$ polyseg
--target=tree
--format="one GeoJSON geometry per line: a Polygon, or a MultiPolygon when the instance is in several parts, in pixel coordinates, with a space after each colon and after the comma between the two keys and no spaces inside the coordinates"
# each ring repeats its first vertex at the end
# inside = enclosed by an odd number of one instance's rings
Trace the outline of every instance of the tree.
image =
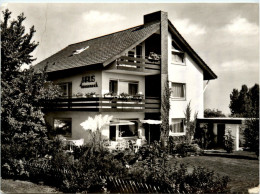
{"type": "Polygon", "coordinates": [[[23,14],[17,17],[17,20],[11,21],[9,26],[9,20],[11,16],[11,12],[8,9],[3,12],[4,21],[1,20],[1,40],[1,55],[2,59],[1,68],[1,104],[1,130],[2,156],[14,158],[29,158],[38,154],[39,150],[43,150],[47,138],[46,134],[47,130],[42,111],[45,105],[44,101],[56,98],[58,95],[58,88],[54,86],[50,82],[46,81],[47,77],[45,69],[37,71],[31,67],[29,70],[20,70],[21,65],[25,64],[29,65],[34,60],[31,53],[39,43],[31,42],[32,37],[35,31],[34,27],[30,28],[30,33],[25,35],[25,27],[22,25],[25,18],[23,14]]]}
{"type": "Polygon", "coordinates": [[[230,95],[230,103],[229,107],[231,111],[231,116],[240,117],[246,117],[248,118],[253,117],[258,118],[259,116],[259,85],[257,84],[256,83],[253,87],[248,89],[249,88],[245,85],[242,85],[241,89],[239,92],[237,89],[233,89],[232,93],[230,95]]]}
{"type": "Polygon", "coordinates": [[[253,107],[252,109],[253,113],[252,114],[257,116],[254,117],[259,118],[259,86],[260,85],[256,84],[251,88],[249,90],[249,96],[251,100],[251,106],[253,107]]]}
{"type": "Polygon", "coordinates": [[[194,114],[194,118],[192,122],[191,117],[191,111],[192,113],[191,104],[190,106],[191,100],[187,105],[185,111],[184,110],[185,119],[186,133],[186,137],[189,143],[191,143],[194,135],[195,133],[195,128],[196,128],[198,112],[195,112],[194,114]]]}
{"type": "Polygon", "coordinates": [[[216,110],[214,109],[205,109],[204,112],[204,116],[205,118],[220,117],[226,117],[225,114],[221,113],[223,112],[217,109],[216,110]]]}
{"type": "Polygon", "coordinates": [[[29,33],[25,33],[25,28],[23,25],[23,21],[27,18],[25,18],[23,13],[18,16],[16,20],[12,20],[9,26],[9,20],[11,17],[11,12],[7,9],[2,12],[4,21],[1,20],[1,79],[8,81],[14,77],[20,68],[22,64],[29,64],[35,60],[31,54],[39,44],[34,42],[36,41],[32,41],[32,38],[35,32],[34,26],[31,27],[29,33]]]}
{"type": "Polygon", "coordinates": [[[258,158],[259,156],[259,119],[255,118],[250,118],[245,121],[245,128],[243,132],[245,143],[245,145],[244,146],[249,148],[250,150],[255,152],[258,158]]]}
{"type": "Polygon", "coordinates": [[[170,131],[169,124],[169,120],[170,102],[170,96],[171,92],[169,86],[168,79],[164,84],[164,89],[162,101],[161,116],[162,123],[161,124],[161,131],[160,140],[162,144],[163,147],[165,147],[169,137],[169,129],[170,131]]]}

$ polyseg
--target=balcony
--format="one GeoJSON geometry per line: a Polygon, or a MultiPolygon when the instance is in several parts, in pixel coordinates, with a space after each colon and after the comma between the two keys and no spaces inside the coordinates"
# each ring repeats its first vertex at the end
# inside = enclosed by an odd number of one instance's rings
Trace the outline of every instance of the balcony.
{"type": "Polygon", "coordinates": [[[133,57],[125,56],[121,56],[105,71],[109,72],[122,73],[138,75],[153,75],[160,74],[161,65],[160,60],[156,60],[152,59],[149,57],[145,56],[133,57]]]}
{"type": "Polygon", "coordinates": [[[148,98],[144,99],[132,98],[126,99],[111,97],[102,98],[100,97],[95,97],[91,98],[67,98],[59,99],[47,102],[47,107],[45,111],[78,111],[101,112],[141,112],[156,113],[160,112],[160,102],[159,98],[148,98]]]}

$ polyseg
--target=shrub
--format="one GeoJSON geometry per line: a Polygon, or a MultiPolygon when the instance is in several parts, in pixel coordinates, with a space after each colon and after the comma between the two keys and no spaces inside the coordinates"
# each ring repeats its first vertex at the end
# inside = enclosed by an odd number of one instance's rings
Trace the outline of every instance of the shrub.
{"type": "Polygon", "coordinates": [[[194,153],[192,154],[199,155],[203,154],[203,150],[197,145],[199,144],[191,144],[186,142],[182,142],[184,143],[177,144],[175,149],[177,150],[175,152],[180,155],[183,156],[189,156],[187,155],[194,153]]]}
{"type": "Polygon", "coordinates": [[[245,123],[245,129],[243,133],[245,142],[245,144],[244,146],[249,148],[250,150],[255,152],[258,158],[259,156],[259,119],[247,119],[245,123]]]}
{"type": "Polygon", "coordinates": [[[234,148],[234,136],[231,135],[231,131],[227,131],[229,132],[224,136],[224,148],[228,153],[232,153],[234,148]]]}
{"type": "MultiPolygon", "coordinates": [[[[136,180],[138,182],[145,182],[149,184],[159,186],[167,191],[171,193],[191,193],[214,192],[223,192],[226,188],[228,180],[226,177],[220,178],[214,173],[203,168],[198,167],[188,174],[187,166],[177,163],[171,164],[165,151],[158,142],[156,142],[148,146],[141,147],[138,153],[136,154],[129,150],[123,151],[117,151],[110,153],[105,150],[92,151],[86,146],[77,149],[72,153],[67,153],[64,149],[61,139],[55,139],[48,142],[46,152],[50,154],[45,157],[31,159],[29,163],[24,160],[16,160],[6,161],[2,168],[2,174],[5,176],[27,179],[35,182],[42,181],[47,185],[55,186],[63,192],[75,193],[76,192],[93,192],[97,193],[105,191],[107,186],[106,180],[101,178],[111,176],[116,178],[136,180]]],[[[194,149],[194,147],[185,148],[189,150],[194,149]]]]}
{"type": "Polygon", "coordinates": [[[147,160],[140,162],[136,163],[133,167],[129,169],[129,173],[131,176],[131,178],[139,182],[145,182],[154,185],[159,186],[167,191],[171,193],[191,193],[226,192],[229,179],[228,177],[221,177],[213,172],[201,167],[194,167],[193,172],[189,173],[186,165],[177,163],[170,165],[168,161],[159,157],[154,160],[147,160]]]}
{"type": "Polygon", "coordinates": [[[227,186],[227,185],[230,180],[228,176],[220,177],[221,176],[215,174],[214,171],[210,171],[202,167],[194,167],[194,168],[191,174],[187,174],[184,179],[185,184],[183,184],[180,188],[181,192],[188,193],[213,193],[226,192],[228,191],[227,186]]]}
{"type": "Polygon", "coordinates": [[[26,179],[29,175],[28,171],[27,170],[24,165],[24,160],[11,159],[7,161],[2,165],[1,171],[2,173],[2,177],[7,178],[24,179],[26,179]]]}
{"type": "Polygon", "coordinates": [[[189,152],[195,154],[195,155],[199,155],[203,154],[203,150],[200,148],[198,144],[193,143],[189,143],[190,141],[185,139],[187,138],[184,136],[180,136],[176,137],[170,136],[169,139],[168,149],[170,154],[178,154],[182,156],[187,156],[189,152]]]}

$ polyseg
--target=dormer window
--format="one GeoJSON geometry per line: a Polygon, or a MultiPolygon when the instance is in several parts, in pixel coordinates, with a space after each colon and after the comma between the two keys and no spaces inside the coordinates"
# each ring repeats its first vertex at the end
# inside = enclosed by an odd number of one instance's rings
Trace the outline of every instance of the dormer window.
{"type": "Polygon", "coordinates": [[[87,47],[84,47],[73,52],[73,55],[79,54],[83,52],[84,51],[89,48],[89,46],[85,46],[87,47]]]}

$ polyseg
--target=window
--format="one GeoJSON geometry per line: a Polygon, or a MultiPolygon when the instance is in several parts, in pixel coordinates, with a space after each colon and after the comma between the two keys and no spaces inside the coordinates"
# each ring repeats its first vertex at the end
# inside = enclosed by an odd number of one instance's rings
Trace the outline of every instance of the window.
{"type": "Polygon", "coordinates": [[[110,80],[109,83],[109,92],[116,95],[118,92],[118,81],[116,80],[110,80]]]}
{"type": "Polygon", "coordinates": [[[128,94],[134,96],[132,95],[136,95],[138,92],[138,83],[129,83],[129,89],[128,94]]]}
{"type": "Polygon", "coordinates": [[[71,118],[58,118],[54,119],[54,130],[56,135],[63,135],[65,137],[71,137],[72,133],[72,122],[71,118]]]}
{"type": "Polygon", "coordinates": [[[129,137],[138,136],[138,123],[139,122],[135,121],[130,120],[130,122],[134,123],[134,125],[119,125],[119,132],[122,138],[123,137],[129,137]]]}
{"type": "Polygon", "coordinates": [[[184,99],[186,94],[184,93],[186,93],[185,88],[186,88],[184,83],[172,83],[172,92],[171,94],[173,98],[180,99],[184,99]]]}
{"type": "Polygon", "coordinates": [[[85,46],[87,47],[84,47],[80,49],[73,51],[73,55],[82,53],[84,51],[89,48],[89,46],[85,46]]]}
{"type": "Polygon", "coordinates": [[[139,44],[136,48],[136,56],[137,58],[141,58],[142,56],[142,46],[140,45],[139,44]]]}
{"type": "MultiPolygon", "coordinates": [[[[128,52],[128,57],[135,57],[135,49],[128,52]]],[[[128,62],[135,62],[132,60],[128,60],[128,62]]]]}
{"type": "Polygon", "coordinates": [[[72,83],[61,83],[63,84],[58,84],[58,85],[60,88],[61,96],[63,97],[67,97],[71,96],[72,87],[72,83]]]}
{"type": "Polygon", "coordinates": [[[172,51],[172,63],[183,64],[184,64],[184,53],[172,51]]]}
{"type": "Polygon", "coordinates": [[[184,120],[182,119],[172,119],[171,132],[176,133],[184,133],[184,120]]]}

